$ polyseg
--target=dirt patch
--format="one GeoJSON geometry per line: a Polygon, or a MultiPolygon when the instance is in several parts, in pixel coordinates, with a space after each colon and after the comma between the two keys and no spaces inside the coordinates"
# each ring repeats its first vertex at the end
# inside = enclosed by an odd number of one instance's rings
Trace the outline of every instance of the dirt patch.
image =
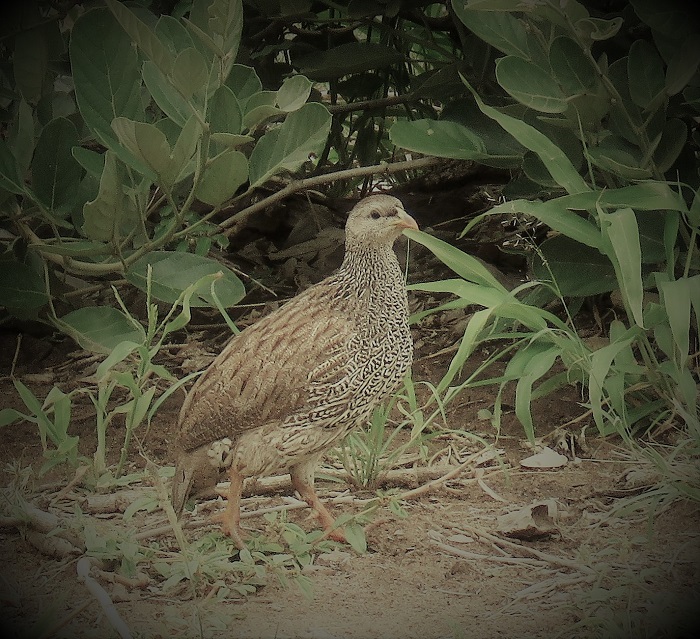
{"type": "MultiPolygon", "coordinates": [[[[131,448],[124,479],[105,483],[60,464],[39,475],[45,459],[36,424],[16,422],[4,428],[0,458],[4,506],[0,509],[1,623],[6,637],[119,637],[114,618],[98,601],[97,584],[124,624],[122,636],[353,639],[460,639],[474,637],[694,637],[700,609],[700,516],[696,501],[681,499],[656,473],[651,463],[614,440],[599,440],[589,428],[587,451],[558,468],[537,471],[521,468],[520,461],[533,454],[513,413],[513,394],[503,394],[503,414],[498,431],[488,418],[496,392],[493,386],[468,387],[432,425],[430,435],[395,460],[395,474],[378,486],[384,493],[409,495],[404,499],[386,497],[363,523],[368,548],[364,554],[327,540],[311,546],[318,525],[291,495],[288,481],[257,486],[243,502],[253,555],[242,558],[210,519],[224,504],[219,500],[200,501],[194,514],[183,518],[185,553],[159,503],[167,491],[173,460],[170,451],[183,394],[177,392],[162,406],[149,431],[139,430],[131,448]],[[536,507],[534,528],[521,538],[504,536],[502,516],[536,507]],[[87,581],[79,577],[86,545],[90,556],[103,562],[92,567],[87,581]]],[[[77,350],[71,341],[46,334],[25,334],[17,351],[17,334],[0,333],[0,407],[26,411],[10,376],[10,370],[42,401],[55,384],[65,393],[90,387],[99,359],[77,350]]],[[[416,354],[413,377],[419,403],[427,402],[433,386],[443,377],[468,317],[460,309],[425,318],[414,331],[416,354]]],[[[158,361],[179,378],[206,366],[223,344],[228,330],[205,315],[197,315],[184,335],[161,351],[158,361]]],[[[378,494],[345,480],[336,454],[329,454],[318,474],[319,493],[336,515],[363,513],[378,494]]],[[[553,444],[550,435],[584,413],[578,389],[572,386],[533,403],[537,436],[553,444]]],[[[292,296],[298,283],[316,281],[337,263],[338,252],[317,250],[317,257],[280,255],[274,271],[288,276],[278,291],[292,296]]],[[[86,392],[73,395],[70,434],[79,437],[78,453],[90,461],[97,445],[93,402],[86,392]]],[[[270,285],[270,239],[239,248],[249,262],[240,267],[270,285]]],[[[413,281],[445,278],[416,246],[411,255],[413,281]]],[[[124,437],[123,423],[116,420],[107,432],[107,464],[116,464],[124,437]]],[[[426,212],[449,210],[431,196],[421,225],[454,238],[456,234],[426,212]]],[[[456,192],[443,196],[460,215],[468,198],[456,192]]],[[[242,327],[270,309],[263,305],[236,319],[242,327]]],[[[479,350],[466,365],[466,376],[491,355],[479,350]]],[[[438,303],[412,292],[412,311],[438,303]]],[[[503,364],[487,373],[497,377],[503,364]]],[[[576,421],[572,435],[586,422],[576,421]]],[[[406,431],[394,443],[406,443],[406,431]]],[[[468,201],[475,211],[483,203],[468,201]]]]}
{"type": "MultiPolygon", "coordinates": [[[[255,594],[239,595],[224,574],[168,588],[156,565],[173,559],[179,550],[171,531],[137,538],[143,555],[134,570],[141,577],[109,584],[110,575],[127,574],[118,561],[107,560],[97,577],[135,637],[236,637],[389,638],[605,636],[680,636],[691,627],[699,604],[700,518],[697,507],[682,501],[623,516],[610,508],[654,488],[654,483],[630,489],[624,480],[629,470],[647,467],[613,442],[589,439],[590,455],[552,471],[521,470],[518,462],[531,453],[513,416],[506,413],[500,434],[477,414],[493,404],[493,390],[472,388],[448,409],[446,427],[475,434],[501,453],[480,468],[470,467],[435,490],[402,502],[407,516],[402,518],[381,506],[367,526],[368,552],[359,555],[346,546],[317,553],[300,574],[309,591],[304,594],[293,574],[285,586],[268,570],[255,594]],[[499,517],[540,501],[554,506],[551,534],[536,540],[507,539],[499,535],[499,517]]],[[[115,629],[77,574],[78,556],[49,557],[39,552],[30,527],[10,525],[6,518],[1,536],[3,622],[6,636],[115,637],[115,629]]],[[[61,466],[40,478],[25,469],[40,466],[42,453],[35,425],[23,423],[5,428],[1,456],[6,486],[5,514],[13,512],[8,500],[20,494],[43,511],[55,514],[73,530],[97,530],[93,546],[104,543],[106,557],[111,557],[109,545],[169,524],[161,510],[139,510],[128,518],[121,512],[90,513],[87,498],[94,494],[77,483],[68,493],[52,501],[73,477],[61,466]]],[[[66,390],[79,386],[86,372],[84,359],[66,357],[73,346],[64,342],[49,347],[41,361],[21,348],[16,371],[40,398],[56,383],[66,390]]],[[[164,468],[172,463],[168,449],[181,399],[172,398],[144,440],[142,454],[164,468]]],[[[535,420],[542,435],[581,413],[576,389],[570,388],[535,404],[535,420]]],[[[454,467],[483,445],[447,432],[430,441],[428,455],[436,469],[454,467]]],[[[224,547],[227,561],[236,560],[235,551],[205,516],[222,506],[217,502],[199,505],[202,524],[184,530],[190,543],[213,540],[196,555],[204,562],[224,547]]],[[[375,493],[319,480],[320,494],[331,502],[334,513],[359,512],[375,493]]],[[[417,355],[416,378],[437,382],[449,359],[449,353],[435,359],[427,346],[417,355]]],[[[131,496],[154,490],[141,455],[134,451],[129,470],[141,478],[132,485],[109,490],[131,496]]],[[[245,499],[246,511],[285,505],[284,490],[245,499]]],[[[94,427],[87,417],[74,423],[84,455],[94,449],[94,427]]],[[[317,528],[305,509],[290,509],[285,517],[308,532],[317,528]]],[[[9,377],[0,380],[4,406],[22,407],[9,377]]],[[[258,517],[245,520],[247,529],[268,536],[277,524],[258,517]]],[[[116,460],[122,433],[116,426],[110,433],[110,460],[116,460]]],[[[2,345],[6,372],[15,349],[8,335],[2,345]]],[[[88,398],[81,398],[75,415],[89,411],[88,398]]],[[[411,489],[410,471],[407,475],[400,490],[411,489]]]]}

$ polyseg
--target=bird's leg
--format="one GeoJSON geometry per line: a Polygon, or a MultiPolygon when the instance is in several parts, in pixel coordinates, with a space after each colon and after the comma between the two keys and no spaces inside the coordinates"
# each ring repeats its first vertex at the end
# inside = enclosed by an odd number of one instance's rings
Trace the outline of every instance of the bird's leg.
{"type": "Polygon", "coordinates": [[[233,465],[229,470],[230,486],[227,498],[227,503],[226,510],[214,518],[221,521],[222,531],[231,537],[237,547],[241,550],[245,548],[245,544],[243,540],[244,535],[240,527],[240,508],[241,496],[244,478],[236,469],[233,465]]]}
{"type": "Polygon", "coordinates": [[[291,481],[294,488],[305,502],[315,511],[321,524],[328,534],[327,536],[336,541],[346,543],[346,539],[341,529],[338,528],[334,529],[334,525],[335,519],[319,498],[314,489],[314,472],[317,461],[317,457],[312,460],[293,466],[290,470],[291,481]]]}

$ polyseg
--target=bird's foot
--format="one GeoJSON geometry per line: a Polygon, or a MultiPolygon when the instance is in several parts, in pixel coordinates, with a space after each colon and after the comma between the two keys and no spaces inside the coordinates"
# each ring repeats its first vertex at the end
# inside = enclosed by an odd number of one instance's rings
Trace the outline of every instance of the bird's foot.
{"type": "Polygon", "coordinates": [[[231,517],[227,511],[219,513],[212,516],[213,521],[221,524],[221,528],[223,533],[231,538],[238,549],[241,550],[246,547],[244,540],[246,536],[240,526],[239,522],[235,517],[231,517]]]}

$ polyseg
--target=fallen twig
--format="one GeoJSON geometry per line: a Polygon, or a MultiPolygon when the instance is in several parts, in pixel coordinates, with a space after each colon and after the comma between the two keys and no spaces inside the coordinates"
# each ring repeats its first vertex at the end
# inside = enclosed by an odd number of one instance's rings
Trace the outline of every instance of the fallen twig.
{"type": "Polygon", "coordinates": [[[83,581],[86,587],[101,606],[110,623],[118,633],[122,639],[132,639],[132,635],[128,627],[119,614],[109,595],[95,579],[90,574],[93,565],[88,557],[83,557],[77,563],[77,572],[79,580],[83,581]]]}
{"type": "Polygon", "coordinates": [[[529,554],[540,560],[550,563],[589,574],[593,574],[594,570],[580,562],[556,556],[521,544],[515,543],[500,537],[491,534],[481,529],[469,526],[464,526],[464,532],[468,533],[477,538],[485,539],[500,546],[503,546],[529,554]]]}

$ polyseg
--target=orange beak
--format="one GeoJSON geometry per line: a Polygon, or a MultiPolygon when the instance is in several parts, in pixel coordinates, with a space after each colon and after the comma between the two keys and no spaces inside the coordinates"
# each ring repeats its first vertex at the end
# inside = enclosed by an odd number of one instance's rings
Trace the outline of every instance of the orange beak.
{"type": "Polygon", "coordinates": [[[419,230],[418,224],[416,222],[413,217],[412,217],[402,209],[399,209],[398,214],[398,219],[396,223],[396,226],[401,229],[408,229],[419,230]]]}

